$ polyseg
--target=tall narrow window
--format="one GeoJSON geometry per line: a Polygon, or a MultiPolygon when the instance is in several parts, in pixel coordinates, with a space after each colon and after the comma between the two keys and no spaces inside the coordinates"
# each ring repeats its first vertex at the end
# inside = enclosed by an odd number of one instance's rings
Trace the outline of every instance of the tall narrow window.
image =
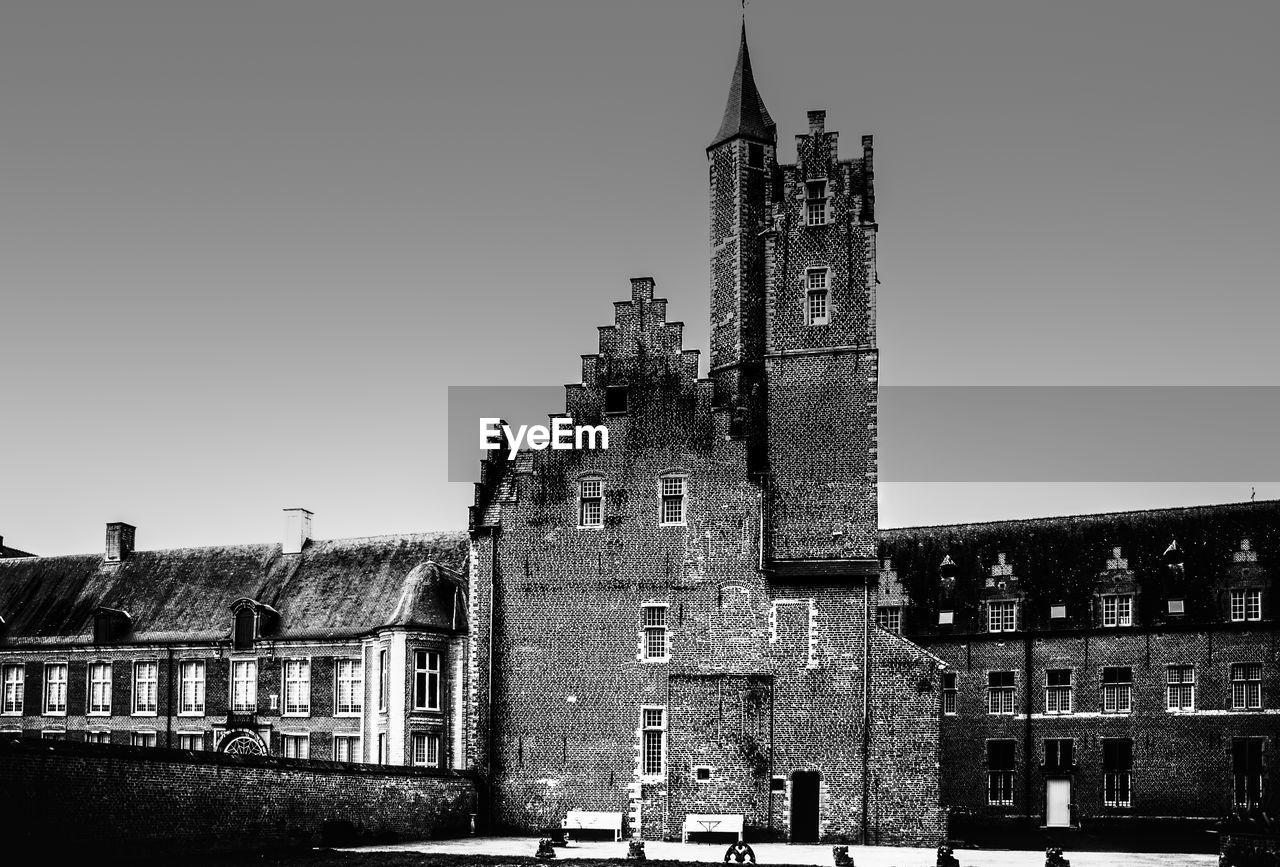
{"type": "Polygon", "coordinates": [[[356,715],[363,711],[364,677],[361,661],[357,659],[339,659],[336,663],[336,692],[335,713],[339,715],[356,715]]]}
{"type": "Polygon", "coordinates": [[[1016,630],[1016,602],[1011,600],[997,600],[988,603],[988,632],[1010,632],[1016,630]]]}
{"type": "Polygon", "coordinates": [[[188,715],[201,715],[205,713],[205,662],[201,660],[185,660],[180,663],[179,670],[180,713],[188,715]]]}
{"type": "Polygon", "coordinates": [[[1232,753],[1234,802],[1237,807],[1247,810],[1252,810],[1261,804],[1264,792],[1263,767],[1263,738],[1234,738],[1232,742],[1232,753]]]}
{"type": "Polygon", "coordinates": [[[429,767],[440,767],[440,751],[441,737],[439,733],[433,732],[416,732],[411,735],[411,757],[413,765],[429,767]]]}
{"type": "Polygon", "coordinates": [[[387,648],[380,648],[378,658],[378,671],[379,675],[378,690],[378,705],[379,711],[386,711],[389,692],[389,652],[387,648]]]}
{"type": "Polygon", "coordinates": [[[1194,665],[1171,665],[1166,668],[1166,680],[1167,710],[1190,711],[1195,709],[1195,676],[1194,665]]]}
{"type": "Polygon", "coordinates": [[[829,323],[829,271],[825,268],[815,268],[806,271],[806,321],[808,325],[824,325],[829,323]]]}
{"type": "Polygon", "coordinates": [[[3,715],[22,715],[24,711],[25,670],[23,664],[5,664],[3,668],[3,715]]]}
{"type": "Polygon", "coordinates": [[[256,629],[256,613],[253,608],[245,606],[236,611],[234,619],[234,650],[251,650],[254,644],[256,629]]]}
{"type": "Polygon", "coordinates": [[[90,664],[88,669],[89,689],[88,715],[111,715],[112,677],[112,667],[110,663],[104,662],[95,662],[90,664]]]}
{"type": "Polygon", "coordinates": [[[582,479],[579,484],[579,525],[583,527],[597,527],[602,526],[602,479],[582,479]]]}
{"type": "Polygon", "coordinates": [[[1261,619],[1261,589],[1239,589],[1231,591],[1231,618],[1232,622],[1256,621],[1261,619]]]}
{"type": "Polygon", "coordinates": [[[1014,671],[993,671],[988,673],[988,713],[994,715],[1010,715],[1014,713],[1014,671]]]}
{"type": "Polygon", "coordinates": [[[388,741],[386,732],[377,734],[377,764],[389,764],[388,741]]]}
{"type": "Polygon", "coordinates": [[[1127,594],[1102,596],[1103,618],[1103,627],[1123,627],[1132,625],[1132,596],[1127,594]]]}
{"type": "Polygon", "coordinates": [[[284,663],[285,697],[285,704],[284,711],[286,715],[310,715],[310,672],[309,659],[286,659],[284,663]]]}
{"type": "Polygon", "coordinates": [[[827,180],[816,180],[806,182],[806,223],[810,226],[826,225],[827,221],[827,180]]]}
{"type": "Polygon", "coordinates": [[[1125,738],[1104,738],[1102,742],[1103,750],[1103,802],[1105,806],[1118,807],[1131,807],[1132,769],[1132,740],[1125,738]]]}
{"type": "Polygon", "coordinates": [[[1049,714],[1070,714],[1073,710],[1073,669],[1047,669],[1046,674],[1045,705],[1045,712],[1049,714]]]}
{"type": "Polygon", "coordinates": [[[154,661],[135,662],[133,684],[133,713],[139,715],[154,715],[157,711],[158,663],[154,661]]]}
{"type": "Polygon", "coordinates": [[[1240,710],[1249,709],[1258,709],[1262,708],[1261,693],[1261,681],[1262,665],[1258,663],[1237,663],[1230,666],[1232,695],[1231,704],[1232,709],[1240,710]]]}
{"type": "Polygon", "coordinates": [[[942,676],[942,712],[947,715],[957,715],[958,699],[958,675],[954,672],[944,672],[942,676]]]}
{"type": "Polygon", "coordinates": [[[641,772],[643,776],[660,776],[664,773],[665,743],[665,710],[661,708],[642,708],[642,729],[641,772]]]}
{"type": "Polygon", "coordinates": [[[44,668],[45,678],[45,693],[44,715],[65,715],[67,708],[67,663],[46,663],[44,668]]]}
{"type": "Polygon", "coordinates": [[[643,654],[645,660],[664,660],[668,658],[667,614],[667,605],[644,605],[642,609],[643,637],[643,654]]]}
{"type": "Polygon", "coordinates": [[[988,805],[1013,805],[1015,746],[1014,740],[988,740],[987,745],[988,785],[988,805]]]}
{"type": "Polygon", "coordinates": [[[660,477],[660,522],[664,525],[683,525],[685,521],[686,476],[680,475],[672,475],[660,477]]]}
{"type": "Polygon", "coordinates": [[[233,660],[231,665],[232,671],[232,711],[236,713],[254,713],[257,709],[257,673],[256,660],[233,660]]]}
{"type": "Polygon", "coordinates": [[[413,706],[415,710],[441,710],[441,655],[437,652],[419,650],[414,652],[414,697],[413,706]]]}

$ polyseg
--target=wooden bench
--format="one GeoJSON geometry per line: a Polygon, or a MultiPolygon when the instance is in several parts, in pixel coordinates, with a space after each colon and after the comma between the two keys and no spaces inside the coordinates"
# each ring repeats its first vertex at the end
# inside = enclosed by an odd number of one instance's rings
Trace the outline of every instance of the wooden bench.
{"type": "Polygon", "coordinates": [[[730,833],[735,834],[738,840],[742,840],[744,820],[743,814],[687,814],[682,827],[682,842],[688,842],[689,833],[730,833]]]}
{"type": "Polygon", "coordinates": [[[569,810],[561,825],[567,832],[587,830],[612,832],[614,836],[614,841],[620,841],[622,833],[623,814],[619,812],[613,812],[569,810]]]}

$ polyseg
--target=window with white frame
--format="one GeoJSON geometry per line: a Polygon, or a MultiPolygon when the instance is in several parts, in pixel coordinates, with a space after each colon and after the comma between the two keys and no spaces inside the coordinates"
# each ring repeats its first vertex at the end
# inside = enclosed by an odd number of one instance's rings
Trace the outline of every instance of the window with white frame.
{"type": "Polygon", "coordinates": [[[828,325],[830,320],[829,297],[829,271],[825,268],[813,268],[806,271],[806,324],[811,325],[828,325]]]}
{"type": "Polygon", "coordinates": [[[336,674],[336,692],[335,715],[357,715],[362,712],[364,687],[363,668],[360,659],[338,659],[335,666],[336,674]]]}
{"type": "Polygon", "coordinates": [[[988,788],[988,805],[1013,805],[1015,758],[1015,743],[1012,739],[987,740],[988,788]]]}
{"type": "Polygon", "coordinates": [[[378,660],[378,710],[384,713],[387,709],[387,702],[389,694],[389,651],[386,647],[379,649],[378,660]]]}
{"type": "Polygon", "coordinates": [[[86,743],[103,744],[110,744],[110,732],[106,730],[92,730],[86,732],[85,739],[86,743]]]}
{"type": "Polygon", "coordinates": [[[1102,596],[1102,611],[1103,617],[1102,622],[1104,627],[1123,627],[1132,625],[1132,594],[1114,594],[1102,596]]]}
{"type": "Polygon", "coordinates": [[[132,746],[153,748],[157,746],[157,733],[154,731],[136,731],[131,733],[130,742],[132,746]]]}
{"type": "Polygon", "coordinates": [[[441,656],[439,652],[418,650],[414,654],[414,675],[413,708],[417,710],[441,710],[441,656]]]}
{"type": "Polygon", "coordinates": [[[179,665],[179,677],[180,715],[203,715],[205,711],[205,695],[206,689],[205,662],[201,660],[182,660],[179,665]]]}
{"type": "Polygon", "coordinates": [[[596,478],[580,479],[579,486],[579,527],[600,527],[603,523],[602,500],[602,479],[596,478]]]}
{"type": "Polygon", "coordinates": [[[660,524],[665,525],[684,525],[686,518],[686,486],[687,478],[683,475],[666,475],[659,478],[660,494],[660,524]]]}
{"type": "Polygon", "coordinates": [[[1102,675],[1102,713],[1130,713],[1132,709],[1132,669],[1128,667],[1104,667],[1102,675]]]}
{"type": "Polygon", "coordinates": [[[88,678],[89,688],[87,714],[97,716],[111,715],[112,687],[112,668],[111,663],[99,661],[88,664],[88,678]]]}
{"type": "Polygon", "coordinates": [[[67,710],[67,673],[68,665],[64,661],[55,663],[46,663],[44,667],[44,715],[65,715],[67,710]]]}
{"type": "Polygon", "coordinates": [[[1232,696],[1231,701],[1231,708],[1236,710],[1253,709],[1258,709],[1262,708],[1261,693],[1261,683],[1262,665],[1258,663],[1234,663],[1230,668],[1232,696]]]}
{"type": "Polygon", "coordinates": [[[66,740],[66,730],[62,728],[57,729],[45,729],[41,731],[41,740],[66,740]]]}
{"type": "Polygon", "coordinates": [[[1195,673],[1193,665],[1169,665],[1166,670],[1166,687],[1167,709],[1175,711],[1189,711],[1195,709],[1195,673]]]}
{"type": "Polygon", "coordinates": [[[361,762],[360,737],[355,735],[335,735],[333,739],[333,761],[352,763],[361,762]]]}
{"type": "Polygon", "coordinates": [[[1012,600],[996,600],[988,602],[988,632],[1011,632],[1016,630],[1016,602],[1012,600]]]}
{"type": "Polygon", "coordinates": [[[158,679],[158,663],[154,661],[142,661],[134,663],[133,692],[133,715],[154,715],[157,711],[158,679]]]}
{"type": "Polygon", "coordinates": [[[178,732],[178,748],[182,750],[193,751],[204,751],[204,735],[200,733],[190,732],[178,732]]]}
{"type": "Polygon", "coordinates": [[[285,715],[298,716],[310,715],[310,663],[308,659],[297,658],[284,660],[285,702],[284,711],[285,715]]]}
{"type": "Polygon", "coordinates": [[[652,604],[642,606],[643,646],[644,660],[665,660],[669,657],[667,627],[667,605],[652,604]]]}
{"type": "Polygon", "coordinates": [[[429,767],[440,767],[440,757],[441,735],[436,732],[413,732],[411,736],[410,746],[411,750],[411,761],[413,765],[429,767]]]}
{"type": "Polygon", "coordinates": [[[1049,714],[1069,714],[1073,712],[1073,669],[1046,669],[1045,712],[1049,714]]]}
{"type": "Polygon", "coordinates": [[[233,660],[231,664],[232,680],[232,711],[236,713],[252,713],[257,711],[257,665],[256,660],[233,660]]]}
{"type": "Polygon", "coordinates": [[[942,713],[948,715],[956,715],[958,708],[958,674],[954,672],[944,672],[942,676],[942,713]]]}
{"type": "Polygon", "coordinates": [[[660,776],[664,773],[665,745],[665,736],[666,732],[664,708],[646,707],[641,711],[642,732],[641,755],[641,776],[660,776]]]}
{"type": "Polygon", "coordinates": [[[1261,619],[1261,589],[1236,589],[1231,591],[1231,609],[1230,614],[1232,622],[1256,621],[1261,619]]]}
{"type": "Polygon", "coordinates": [[[1105,806],[1118,807],[1129,807],[1132,803],[1132,740],[1125,738],[1103,738],[1102,742],[1103,750],[1103,802],[1105,806]]]}
{"type": "Polygon", "coordinates": [[[810,226],[826,225],[827,221],[827,180],[814,180],[806,182],[806,224],[810,226]]]}
{"type": "Polygon", "coordinates": [[[992,715],[1010,715],[1014,713],[1014,700],[1015,696],[1014,671],[990,671],[988,675],[988,713],[992,715]]]}
{"type": "Polygon", "coordinates": [[[902,610],[900,606],[880,606],[877,610],[876,617],[878,626],[885,630],[896,634],[900,634],[902,630],[902,610]]]}
{"type": "Polygon", "coordinates": [[[282,738],[282,748],[284,757],[296,759],[309,759],[309,736],[305,734],[284,734],[282,738]]]}
{"type": "Polygon", "coordinates": [[[23,664],[4,664],[3,669],[3,693],[2,714],[7,715],[22,715],[24,710],[25,670],[23,664]]]}

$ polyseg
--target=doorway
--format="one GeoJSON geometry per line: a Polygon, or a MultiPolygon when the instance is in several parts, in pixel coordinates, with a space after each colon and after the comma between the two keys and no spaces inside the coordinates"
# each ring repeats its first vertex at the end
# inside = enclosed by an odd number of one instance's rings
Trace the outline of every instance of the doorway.
{"type": "Polygon", "coordinates": [[[1071,798],[1072,782],[1068,777],[1060,779],[1050,779],[1046,781],[1046,790],[1045,823],[1047,827],[1071,827],[1071,798]]]}
{"type": "Polygon", "coordinates": [[[821,774],[817,771],[797,771],[792,776],[792,789],[790,803],[790,841],[794,843],[817,843],[819,838],[819,794],[821,774]]]}

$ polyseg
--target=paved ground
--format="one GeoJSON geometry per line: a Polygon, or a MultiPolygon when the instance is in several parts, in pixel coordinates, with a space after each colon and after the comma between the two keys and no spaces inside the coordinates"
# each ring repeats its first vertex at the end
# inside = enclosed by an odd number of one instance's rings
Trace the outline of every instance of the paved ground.
{"type": "MultiPolygon", "coordinates": [[[[392,851],[449,854],[518,855],[533,856],[537,848],[537,839],[524,837],[478,837],[472,838],[363,847],[353,851],[392,851]]],[[[1217,856],[1197,854],[1154,854],[1087,852],[1066,852],[1072,867],[1201,867],[1217,864],[1217,856]]],[[[936,851],[932,849],[851,846],[849,852],[857,867],[935,867],[936,851]]],[[[752,846],[760,865],[833,865],[831,845],[798,845],[760,843],[752,846]]],[[[645,841],[648,859],[723,863],[726,844],[645,841]]],[[[956,854],[962,867],[1043,867],[1044,852],[999,850],[959,850],[956,854]]],[[[587,841],[556,849],[559,859],[588,858],[626,858],[627,843],[587,841]]]]}

